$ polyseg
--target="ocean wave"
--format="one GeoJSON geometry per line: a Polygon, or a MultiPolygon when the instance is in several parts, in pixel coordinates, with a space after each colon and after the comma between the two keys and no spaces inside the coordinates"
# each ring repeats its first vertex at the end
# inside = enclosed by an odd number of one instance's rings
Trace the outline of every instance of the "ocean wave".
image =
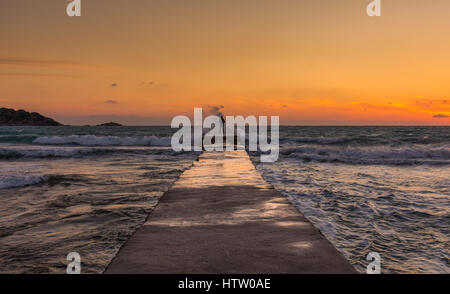
{"type": "Polygon", "coordinates": [[[28,186],[38,184],[49,180],[50,177],[45,175],[2,175],[4,176],[0,176],[0,189],[7,189],[28,186]]]}
{"type": "Polygon", "coordinates": [[[280,141],[285,143],[294,145],[299,143],[309,145],[342,145],[365,146],[371,145],[376,146],[388,144],[393,145],[430,144],[445,143],[450,141],[448,139],[441,137],[417,136],[412,137],[404,136],[389,136],[381,134],[371,134],[369,135],[361,135],[339,136],[323,136],[301,137],[281,137],[280,141]]]}
{"type": "Polygon", "coordinates": [[[46,184],[52,186],[63,183],[68,182],[74,182],[80,180],[76,178],[60,175],[33,174],[16,174],[14,175],[8,175],[0,176],[0,189],[7,189],[23,187],[37,185],[41,185],[46,184]]]}
{"type": "Polygon", "coordinates": [[[35,135],[0,135],[0,143],[17,143],[28,144],[33,142],[39,136],[35,135]]]}
{"type": "Polygon", "coordinates": [[[299,143],[306,143],[325,144],[323,145],[330,144],[336,144],[350,142],[354,141],[357,138],[347,137],[295,137],[293,138],[286,138],[285,141],[299,143]]]}
{"type": "Polygon", "coordinates": [[[136,155],[158,155],[177,156],[181,156],[191,153],[189,152],[177,152],[166,146],[149,148],[139,147],[101,147],[47,147],[37,148],[30,147],[26,148],[22,147],[16,147],[0,148],[0,160],[14,160],[24,158],[38,159],[43,158],[75,158],[91,156],[101,156],[117,154],[136,155]]]}
{"type": "Polygon", "coordinates": [[[76,157],[90,155],[99,155],[111,153],[115,151],[114,149],[107,149],[85,148],[81,148],[65,149],[61,148],[45,149],[24,149],[22,148],[18,149],[4,148],[0,148],[0,159],[9,160],[7,159],[30,158],[55,158],[59,157],[64,158],[76,157]]]}
{"type": "Polygon", "coordinates": [[[166,137],[160,138],[155,136],[133,137],[104,136],[88,135],[72,135],[70,136],[47,136],[39,137],[33,140],[33,144],[48,145],[69,145],[92,146],[170,146],[171,142],[171,138],[166,137]]]}
{"type": "Polygon", "coordinates": [[[283,149],[279,152],[285,157],[307,161],[330,162],[356,164],[392,164],[396,165],[415,164],[426,164],[437,165],[450,164],[450,149],[445,147],[424,149],[416,148],[383,149],[379,148],[323,148],[301,147],[283,149]]]}

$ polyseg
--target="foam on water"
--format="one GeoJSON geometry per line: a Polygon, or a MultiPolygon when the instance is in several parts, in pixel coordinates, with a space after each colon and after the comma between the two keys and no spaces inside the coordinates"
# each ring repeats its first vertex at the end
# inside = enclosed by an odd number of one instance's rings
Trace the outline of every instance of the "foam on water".
{"type": "Polygon", "coordinates": [[[102,136],[90,135],[85,135],[81,136],[77,135],[73,135],[69,136],[63,136],[39,137],[32,141],[36,144],[47,145],[68,145],[72,144],[84,146],[170,146],[171,138],[159,138],[155,136],[133,137],[102,136]]]}
{"type": "Polygon", "coordinates": [[[450,127],[287,127],[281,129],[280,157],[278,162],[261,164],[257,152],[252,158],[265,179],[285,195],[350,261],[360,271],[364,273],[368,264],[366,257],[369,252],[377,252],[382,256],[382,273],[450,273],[450,255],[448,247],[450,240],[450,141],[450,127]]]}
{"type": "Polygon", "coordinates": [[[0,273],[65,273],[67,253],[77,251],[83,258],[83,273],[101,273],[123,243],[146,218],[157,203],[159,198],[173,183],[183,171],[191,165],[198,154],[192,153],[176,153],[167,146],[171,133],[170,127],[127,127],[115,128],[93,127],[0,127],[0,244],[0,273]]]}
{"type": "Polygon", "coordinates": [[[370,165],[377,164],[386,164],[401,165],[422,164],[443,165],[450,164],[450,148],[442,146],[424,146],[392,147],[376,146],[368,147],[330,147],[326,148],[317,146],[301,146],[292,148],[286,147],[279,152],[287,157],[306,161],[329,162],[356,164],[366,164],[370,165]]]}
{"type": "Polygon", "coordinates": [[[450,185],[448,185],[449,166],[428,167],[418,166],[386,166],[352,165],[314,162],[304,163],[294,159],[284,159],[274,164],[258,164],[257,167],[267,181],[272,184],[290,200],[350,261],[358,270],[364,273],[368,263],[365,258],[371,252],[378,252],[382,257],[382,273],[450,273],[449,252],[448,248],[450,232],[450,185]]]}
{"type": "Polygon", "coordinates": [[[167,147],[157,147],[149,146],[148,148],[132,147],[73,147],[63,146],[59,147],[45,146],[16,146],[11,145],[0,148],[0,160],[30,159],[61,158],[96,156],[102,156],[118,154],[138,155],[153,154],[159,154],[176,155],[181,154],[172,151],[167,147]]]}
{"type": "Polygon", "coordinates": [[[11,176],[5,175],[0,175],[0,189],[7,189],[11,188],[22,187],[36,184],[41,182],[47,180],[48,177],[44,175],[15,175],[11,176]]]}
{"type": "MultiPolygon", "coordinates": [[[[67,253],[75,251],[83,256],[83,273],[101,273],[119,248],[145,219],[157,203],[159,198],[194,161],[198,154],[173,152],[170,147],[170,138],[174,131],[169,127],[0,127],[0,249],[0,273],[65,273],[67,253]]],[[[382,272],[402,273],[420,272],[449,273],[450,199],[450,127],[280,127],[280,160],[272,164],[260,164],[258,154],[252,158],[265,178],[291,200],[360,271],[364,272],[367,252],[376,251],[382,255],[382,272]]]]}

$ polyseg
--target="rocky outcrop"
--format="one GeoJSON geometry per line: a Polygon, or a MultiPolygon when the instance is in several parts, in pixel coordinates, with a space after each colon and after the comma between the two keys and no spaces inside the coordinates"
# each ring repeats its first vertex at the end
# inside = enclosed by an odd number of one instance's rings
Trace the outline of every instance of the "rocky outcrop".
{"type": "Polygon", "coordinates": [[[41,115],[41,114],[34,112],[31,113],[23,110],[17,110],[5,108],[0,108],[0,126],[61,126],[62,124],[50,118],[41,115]]]}
{"type": "Polygon", "coordinates": [[[121,124],[113,122],[108,122],[110,123],[106,123],[98,125],[99,126],[106,126],[111,127],[122,126],[121,124]]]}

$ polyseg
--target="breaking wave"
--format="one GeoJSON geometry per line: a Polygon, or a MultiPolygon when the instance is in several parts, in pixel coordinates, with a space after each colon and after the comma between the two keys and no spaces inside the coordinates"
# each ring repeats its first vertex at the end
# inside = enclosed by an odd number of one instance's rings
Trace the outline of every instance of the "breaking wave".
{"type": "Polygon", "coordinates": [[[392,164],[396,165],[423,164],[439,165],[450,164],[450,148],[446,147],[432,148],[391,148],[387,149],[377,148],[325,148],[303,147],[282,149],[280,152],[284,157],[306,161],[329,162],[356,164],[392,164]]]}
{"type": "Polygon", "coordinates": [[[92,146],[170,146],[171,142],[171,138],[166,137],[164,138],[159,138],[155,136],[133,137],[102,136],[88,135],[72,135],[70,136],[49,136],[39,137],[35,139],[32,143],[36,144],[45,145],[69,145],[92,146]]]}
{"type": "Polygon", "coordinates": [[[306,143],[321,144],[325,145],[330,144],[330,145],[334,144],[347,143],[352,142],[356,140],[356,138],[346,137],[297,137],[293,138],[289,138],[285,140],[297,143],[306,143]]]}
{"type": "Polygon", "coordinates": [[[6,175],[0,176],[0,189],[8,189],[21,187],[30,186],[38,184],[51,183],[56,183],[57,181],[61,181],[60,177],[56,176],[42,175],[31,174],[27,175],[6,175]]]}
{"type": "Polygon", "coordinates": [[[98,155],[110,153],[114,151],[113,149],[94,149],[84,148],[64,149],[60,148],[48,149],[18,149],[4,148],[0,148],[0,159],[7,159],[30,158],[46,158],[61,157],[65,158],[92,155],[98,154],[98,155]]]}
{"type": "Polygon", "coordinates": [[[176,156],[185,154],[188,152],[176,152],[169,148],[165,147],[148,149],[146,148],[132,147],[128,148],[124,147],[96,148],[94,147],[90,148],[86,147],[65,147],[43,148],[16,148],[0,148],[0,160],[12,160],[24,158],[38,159],[41,158],[76,158],[88,156],[99,156],[117,154],[146,155],[161,155],[176,156]]]}

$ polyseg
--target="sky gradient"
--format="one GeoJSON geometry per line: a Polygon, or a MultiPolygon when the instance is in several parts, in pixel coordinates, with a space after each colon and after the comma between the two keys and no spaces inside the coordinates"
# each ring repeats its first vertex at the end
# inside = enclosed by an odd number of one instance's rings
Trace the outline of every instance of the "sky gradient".
{"type": "Polygon", "coordinates": [[[67,0],[0,0],[0,106],[39,112],[68,124],[89,124],[112,120],[128,124],[170,124],[172,117],[183,114],[192,115],[194,107],[224,106],[225,115],[279,115],[282,124],[297,125],[450,125],[450,0],[383,0],[382,17],[371,18],[366,15],[367,0],[135,0],[82,0],[82,17],[69,18],[65,11],[67,0]]]}

